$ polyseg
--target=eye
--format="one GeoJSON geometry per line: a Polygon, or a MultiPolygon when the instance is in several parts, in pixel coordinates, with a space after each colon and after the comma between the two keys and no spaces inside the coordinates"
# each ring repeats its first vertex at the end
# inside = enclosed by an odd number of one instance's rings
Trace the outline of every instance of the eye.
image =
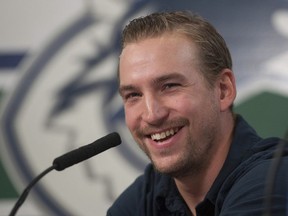
{"type": "Polygon", "coordinates": [[[123,97],[123,98],[125,101],[130,100],[136,99],[137,98],[141,96],[141,94],[136,92],[132,92],[125,94],[123,97]]]}
{"type": "Polygon", "coordinates": [[[166,89],[172,89],[172,88],[180,86],[180,84],[178,83],[166,83],[163,87],[164,91],[166,89]]]}

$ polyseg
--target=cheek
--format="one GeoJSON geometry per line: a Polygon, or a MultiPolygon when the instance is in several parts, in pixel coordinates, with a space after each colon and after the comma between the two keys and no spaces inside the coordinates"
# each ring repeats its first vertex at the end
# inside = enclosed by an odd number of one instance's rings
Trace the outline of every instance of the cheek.
{"type": "Polygon", "coordinates": [[[137,120],[137,115],[134,111],[134,109],[129,108],[125,107],[124,109],[125,113],[125,121],[127,126],[131,132],[137,127],[137,122],[140,122],[138,121],[137,120]]]}
{"type": "Polygon", "coordinates": [[[197,106],[197,103],[195,103],[195,99],[194,101],[191,97],[181,97],[183,98],[179,98],[172,100],[172,103],[170,103],[170,107],[174,110],[175,110],[179,113],[181,113],[185,116],[194,112],[197,106]]]}
{"type": "Polygon", "coordinates": [[[174,108],[178,110],[184,114],[192,114],[199,115],[196,113],[201,113],[205,112],[206,109],[212,105],[215,105],[215,96],[210,92],[205,91],[207,90],[197,90],[197,89],[192,91],[192,93],[188,92],[188,93],[182,95],[182,97],[176,98],[174,98],[174,108]]]}

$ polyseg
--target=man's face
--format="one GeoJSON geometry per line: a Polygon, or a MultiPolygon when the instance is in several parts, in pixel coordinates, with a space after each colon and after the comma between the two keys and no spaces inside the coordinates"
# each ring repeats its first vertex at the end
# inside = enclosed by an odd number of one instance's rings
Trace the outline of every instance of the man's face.
{"type": "Polygon", "coordinates": [[[208,88],[208,85],[199,71],[199,63],[196,46],[194,47],[187,38],[175,35],[166,35],[155,38],[146,39],[136,43],[128,44],[124,49],[120,57],[119,71],[120,87],[120,93],[123,99],[126,118],[126,123],[134,138],[141,148],[148,156],[158,171],[175,176],[185,175],[187,172],[194,173],[206,166],[211,154],[213,154],[213,148],[216,138],[219,125],[220,113],[219,102],[216,88],[208,88]]]}

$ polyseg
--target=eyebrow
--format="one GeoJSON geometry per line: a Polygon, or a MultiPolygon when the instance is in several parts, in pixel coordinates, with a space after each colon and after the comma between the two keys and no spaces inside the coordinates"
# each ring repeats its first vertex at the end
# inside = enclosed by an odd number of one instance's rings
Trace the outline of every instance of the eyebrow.
{"type": "Polygon", "coordinates": [[[174,72],[168,74],[166,74],[162,76],[158,77],[153,80],[153,83],[158,84],[160,84],[170,80],[186,81],[184,80],[186,80],[185,76],[182,75],[182,74],[174,72]]]}

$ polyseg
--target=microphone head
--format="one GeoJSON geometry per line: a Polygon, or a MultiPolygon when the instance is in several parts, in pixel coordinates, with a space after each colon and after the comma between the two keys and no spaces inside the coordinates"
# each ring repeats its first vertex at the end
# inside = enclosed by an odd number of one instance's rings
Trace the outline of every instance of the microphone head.
{"type": "Polygon", "coordinates": [[[55,159],[54,158],[53,164],[54,168],[58,171],[62,171],[66,168],[83,161],[92,157],[104,151],[121,144],[121,139],[120,135],[116,132],[113,132],[97,140],[92,143],[71,151],[55,159]]]}

